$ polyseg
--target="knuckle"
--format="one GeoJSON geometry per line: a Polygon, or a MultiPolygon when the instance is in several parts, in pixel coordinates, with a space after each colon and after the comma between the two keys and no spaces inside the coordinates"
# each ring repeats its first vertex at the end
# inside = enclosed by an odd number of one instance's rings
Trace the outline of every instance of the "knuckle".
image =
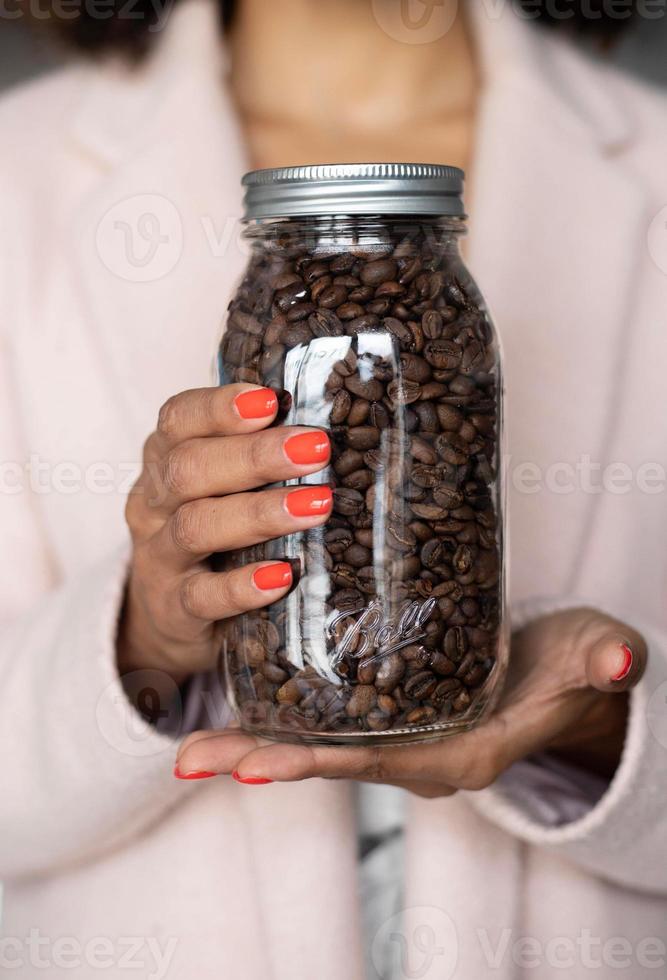
{"type": "Polygon", "coordinates": [[[247,591],[240,576],[229,572],[221,577],[221,597],[222,603],[226,609],[243,611],[248,605],[247,591]]]}
{"type": "Polygon", "coordinates": [[[153,432],[148,436],[144,442],[142,450],[142,458],[144,466],[150,461],[156,458],[158,454],[157,437],[157,433],[153,432]]]}
{"type": "Polygon", "coordinates": [[[130,492],[126,500],[124,514],[126,523],[133,538],[139,537],[142,532],[144,523],[143,518],[143,508],[140,503],[140,499],[137,493],[130,492]]]}
{"type": "Polygon", "coordinates": [[[258,492],[251,495],[248,508],[247,520],[250,526],[254,527],[260,535],[269,535],[273,533],[276,524],[275,501],[270,494],[262,492],[258,492]]]}
{"type": "Polygon", "coordinates": [[[244,460],[248,473],[254,477],[262,479],[266,476],[268,479],[267,468],[267,461],[270,457],[270,448],[267,444],[266,439],[262,438],[262,434],[246,436],[243,441],[244,449],[244,460]]]}
{"type": "Polygon", "coordinates": [[[157,432],[161,435],[167,438],[173,437],[178,429],[181,412],[180,407],[180,398],[176,395],[170,397],[161,407],[158,414],[157,428],[157,432]]]}
{"type": "Polygon", "coordinates": [[[499,770],[494,756],[475,759],[462,775],[458,783],[461,789],[475,791],[480,791],[489,787],[493,784],[499,774],[499,770]]]}
{"type": "Polygon", "coordinates": [[[197,552],[201,542],[201,524],[199,512],[196,504],[188,503],[180,506],[171,519],[171,533],[172,541],[179,550],[190,554],[197,552]]]}
{"type": "Polygon", "coordinates": [[[162,467],[162,481],[167,492],[175,496],[185,495],[192,484],[194,468],[193,454],[190,447],[180,445],[168,452],[164,459],[162,467]]]}
{"type": "Polygon", "coordinates": [[[204,598],[202,588],[197,576],[188,576],[182,582],[180,588],[180,597],[181,605],[185,612],[193,618],[202,619],[207,618],[204,613],[204,598]]]}
{"type": "Polygon", "coordinates": [[[368,757],[363,760],[362,778],[377,781],[384,781],[387,777],[386,768],[384,764],[382,748],[378,747],[368,749],[368,757]]]}

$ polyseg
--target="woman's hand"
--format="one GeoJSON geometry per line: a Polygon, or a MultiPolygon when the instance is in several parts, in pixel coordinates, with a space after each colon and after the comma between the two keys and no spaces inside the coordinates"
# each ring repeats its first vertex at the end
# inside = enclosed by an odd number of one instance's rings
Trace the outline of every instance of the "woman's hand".
{"type": "Polygon", "coordinates": [[[156,430],[145,443],[143,471],[128,500],[126,516],[133,540],[133,558],[118,643],[118,661],[121,674],[147,668],[165,672],[177,683],[214,665],[219,651],[216,622],[245,611],[260,608],[283,597],[292,585],[292,569],[288,562],[263,562],[224,572],[213,572],[206,559],[212,554],[251,545],[325,523],[331,510],[332,496],[328,486],[254,490],[268,484],[316,473],[329,463],[330,446],[327,434],[315,428],[269,427],[278,413],[278,398],[271,389],[238,384],[224,387],[186,391],[170,399],[161,409],[156,430]]]}
{"type": "Polygon", "coordinates": [[[476,790],[488,786],[515,761],[547,748],[608,776],[615,770],[623,743],[628,701],[624,693],[640,679],[646,662],[646,645],[641,635],[628,626],[593,609],[572,609],[539,619],[513,637],[510,672],[503,697],[495,714],[474,730],[443,741],[392,747],[322,747],[264,743],[235,729],[223,733],[199,732],[186,738],[178,754],[177,771],[179,775],[233,773],[241,782],[288,781],[315,777],[344,778],[398,785],[424,797],[448,796],[458,789],[476,790]]]}

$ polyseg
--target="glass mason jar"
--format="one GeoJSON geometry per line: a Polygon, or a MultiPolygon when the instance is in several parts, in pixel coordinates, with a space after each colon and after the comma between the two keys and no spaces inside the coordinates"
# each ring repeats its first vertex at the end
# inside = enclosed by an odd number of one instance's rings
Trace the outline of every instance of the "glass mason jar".
{"type": "Polygon", "coordinates": [[[333,454],[325,471],[280,485],[327,483],[333,490],[333,512],[326,525],[221,556],[224,568],[275,559],[291,561],[297,583],[285,599],[222,624],[221,669],[228,694],[244,729],[269,738],[327,743],[382,743],[423,740],[469,729],[492,708],[506,667],[507,639],[504,624],[503,499],[501,485],[502,378],[498,340],[482,297],[461,259],[457,242],[465,230],[460,169],[433,165],[367,164],[304,167],[249,173],[245,178],[245,236],[251,251],[246,273],[230,305],[219,352],[219,383],[247,382],[279,389],[282,410],[276,424],[318,426],[329,433],[333,454]]]}

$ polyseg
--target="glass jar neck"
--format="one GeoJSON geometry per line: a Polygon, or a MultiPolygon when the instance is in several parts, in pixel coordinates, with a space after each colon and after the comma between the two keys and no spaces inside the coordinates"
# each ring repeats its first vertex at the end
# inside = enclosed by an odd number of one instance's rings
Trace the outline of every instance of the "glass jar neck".
{"type": "Polygon", "coordinates": [[[325,252],[329,250],[379,248],[383,245],[409,250],[411,243],[429,241],[439,253],[458,254],[460,238],[468,232],[465,216],[460,218],[422,215],[349,215],[339,216],[323,215],[304,218],[275,218],[247,222],[242,235],[253,249],[285,252],[293,249],[325,252]]]}

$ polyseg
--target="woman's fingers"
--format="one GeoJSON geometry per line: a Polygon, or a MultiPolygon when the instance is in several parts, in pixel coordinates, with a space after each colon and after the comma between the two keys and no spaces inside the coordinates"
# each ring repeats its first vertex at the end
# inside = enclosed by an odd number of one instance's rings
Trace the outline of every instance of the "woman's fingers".
{"type": "Polygon", "coordinates": [[[288,561],[276,561],[251,564],[238,569],[220,573],[208,572],[196,572],[183,578],[180,585],[180,602],[185,613],[192,618],[206,622],[219,621],[251,610],[258,609],[277,601],[289,591],[293,582],[293,569],[288,561]]]}
{"type": "Polygon", "coordinates": [[[423,787],[439,788],[437,795],[449,795],[457,789],[477,789],[489,784],[497,774],[494,762],[497,756],[493,749],[493,735],[480,729],[445,741],[412,746],[378,747],[326,747],[262,742],[244,735],[223,733],[213,738],[199,740],[193,744],[184,744],[183,753],[187,752],[187,762],[205,770],[222,774],[236,772],[241,780],[299,781],[310,778],[341,778],[392,784],[418,783],[423,787]]]}
{"type": "Polygon", "coordinates": [[[162,455],[171,448],[187,440],[212,436],[222,436],[248,433],[266,427],[275,419],[278,409],[278,396],[270,388],[241,384],[234,384],[225,386],[188,390],[173,396],[161,407],[152,444],[162,455]]]}
{"type": "Polygon", "coordinates": [[[311,485],[231,495],[227,497],[201,499],[188,502],[179,507],[147,545],[153,558],[179,571],[187,569],[209,554],[252,546],[258,543],[312,528],[324,523],[330,517],[333,501],[331,489],[326,484],[311,485]]]}
{"type": "Polygon", "coordinates": [[[183,503],[195,499],[241,492],[280,481],[298,478],[317,472],[327,465],[331,450],[329,438],[322,430],[297,427],[281,427],[242,435],[232,435],[222,438],[197,438],[180,443],[170,450],[151,471],[152,491],[148,489],[148,505],[163,512],[171,512],[183,503]]]}
{"type": "Polygon", "coordinates": [[[213,772],[217,774],[230,774],[235,771],[241,760],[260,744],[259,740],[237,729],[228,729],[223,732],[196,732],[188,736],[179,747],[176,763],[180,773],[201,772],[213,772]]]}
{"type": "MultiPolygon", "coordinates": [[[[196,732],[187,737],[181,745],[177,755],[176,770],[180,778],[202,772],[223,775],[235,774],[238,781],[253,780],[288,781],[305,778],[301,773],[312,760],[306,760],[301,746],[276,746],[244,733],[237,729],[229,729],[223,732],[196,732]],[[261,749],[280,749],[282,758],[282,777],[277,767],[273,777],[260,774],[256,757],[261,749]]],[[[441,782],[431,782],[414,779],[406,780],[376,779],[366,776],[355,777],[346,772],[345,778],[356,778],[387,785],[393,785],[428,799],[454,795],[456,789],[441,782]]]]}
{"type": "Polygon", "coordinates": [[[647,657],[647,646],[642,636],[635,631],[610,621],[609,626],[603,635],[594,644],[587,655],[586,670],[588,683],[597,690],[610,693],[627,691],[638,683],[644,673],[647,657]]]}

